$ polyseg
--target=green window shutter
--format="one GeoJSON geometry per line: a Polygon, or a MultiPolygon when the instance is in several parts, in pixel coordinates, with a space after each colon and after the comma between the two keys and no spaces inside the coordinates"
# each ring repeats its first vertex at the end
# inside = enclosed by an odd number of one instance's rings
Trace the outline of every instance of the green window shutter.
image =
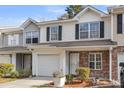
{"type": "Polygon", "coordinates": [[[49,41],[50,37],[50,27],[47,27],[46,31],[47,29],[46,36],[46,40],[49,41]]]}
{"type": "Polygon", "coordinates": [[[100,38],[104,38],[104,21],[100,21],[100,38]]]}
{"type": "Polygon", "coordinates": [[[58,35],[58,40],[62,40],[62,28],[61,24],[58,28],[58,32],[59,30],[58,35]]]}
{"type": "Polygon", "coordinates": [[[75,24],[75,39],[78,40],[79,38],[79,24],[75,24]]]}

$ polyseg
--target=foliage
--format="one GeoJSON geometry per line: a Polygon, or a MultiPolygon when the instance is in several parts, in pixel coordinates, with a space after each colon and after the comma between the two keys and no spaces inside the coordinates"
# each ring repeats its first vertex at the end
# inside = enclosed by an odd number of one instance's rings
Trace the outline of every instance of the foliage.
{"type": "Polygon", "coordinates": [[[19,72],[17,71],[14,71],[10,72],[10,77],[13,78],[18,78],[19,76],[19,72]]]}
{"type": "Polygon", "coordinates": [[[2,76],[6,76],[7,74],[11,74],[10,73],[13,69],[14,65],[12,64],[4,63],[0,63],[0,72],[2,76]]]}
{"type": "Polygon", "coordinates": [[[65,76],[63,74],[62,71],[56,71],[54,72],[53,73],[53,77],[56,78],[61,78],[65,76]]]}
{"type": "Polygon", "coordinates": [[[67,84],[68,82],[69,84],[72,83],[73,79],[73,75],[71,74],[67,74],[66,77],[67,84]]]}
{"type": "Polygon", "coordinates": [[[18,71],[19,73],[19,78],[24,78],[28,77],[32,74],[31,71],[32,70],[22,70],[18,71]]]}
{"type": "Polygon", "coordinates": [[[79,76],[81,81],[86,80],[90,79],[89,78],[90,73],[90,69],[87,67],[80,67],[76,69],[76,72],[79,76]]]}
{"type": "Polygon", "coordinates": [[[69,5],[68,8],[67,6],[65,11],[67,12],[69,18],[72,18],[80,12],[82,8],[82,5],[69,5]]]}

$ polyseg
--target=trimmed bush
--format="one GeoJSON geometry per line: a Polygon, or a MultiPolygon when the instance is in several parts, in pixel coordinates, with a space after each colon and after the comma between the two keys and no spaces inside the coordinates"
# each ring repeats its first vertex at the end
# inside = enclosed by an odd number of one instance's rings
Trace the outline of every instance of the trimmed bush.
{"type": "Polygon", "coordinates": [[[10,77],[13,78],[18,78],[19,76],[19,72],[17,71],[14,71],[10,72],[10,77]]]}
{"type": "Polygon", "coordinates": [[[88,80],[89,78],[90,73],[90,69],[87,67],[80,67],[76,69],[76,73],[78,74],[81,81],[88,80]]]}
{"type": "Polygon", "coordinates": [[[0,73],[0,79],[2,77],[2,73],[0,73]]]}
{"type": "Polygon", "coordinates": [[[32,70],[22,70],[18,71],[19,73],[19,78],[24,78],[28,77],[32,74],[31,71],[32,70]]]}
{"type": "Polygon", "coordinates": [[[0,63],[0,74],[1,72],[2,76],[6,76],[7,74],[11,74],[10,73],[13,69],[14,65],[13,64],[5,63],[0,63]]]}
{"type": "Polygon", "coordinates": [[[72,83],[73,79],[73,75],[71,74],[67,74],[66,77],[67,84],[68,82],[69,84],[72,83]]]}

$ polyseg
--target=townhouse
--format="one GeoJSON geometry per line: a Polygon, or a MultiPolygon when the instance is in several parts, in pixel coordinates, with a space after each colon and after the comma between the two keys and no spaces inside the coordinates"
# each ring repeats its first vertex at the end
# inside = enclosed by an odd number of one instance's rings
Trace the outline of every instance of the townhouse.
{"type": "Polygon", "coordinates": [[[124,63],[124,29],[123,31],[124,25],[123,27],[124,19],[123,21],[124,13],[124,6],[117,6],[109,7],[108,9],[108,13],[105,13],[91,6],[86,6],[84,9],[73,18],[72,19],[58,20],[54,20],[48,21],[38,22],[30,18],[25,21],[20,27],[14,28],[4,28],[0,29],[0,63],[10,63],[14,64],[14,68],[15,70],[19,70],[23,69],[32,71],[32,75],[37,76],[52,76],[52,73],[56,71],[62,71],[64,75],[65,74],[76,74],[75,72],[76,68],[81,67],[89,67],[91,70],[90,76],[95,77],[113,80],[119,80],[120,78],[120,63],[124,63]]]}

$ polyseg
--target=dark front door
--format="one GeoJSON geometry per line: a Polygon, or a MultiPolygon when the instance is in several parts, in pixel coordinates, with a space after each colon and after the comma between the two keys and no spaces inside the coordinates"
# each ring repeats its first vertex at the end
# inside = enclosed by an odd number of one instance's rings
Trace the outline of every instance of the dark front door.
{"type": "Polygon", "coordinates": [[[23,57],[23,69],[26,70],[31,70],[32,68],[32,55],[30,54],[24,54],[23,57]]]}
{"type": "Polygon", "coordinates": [[[31,54],[27,54],[19,53],[17,54],[16,55],[16,70],[19,70],[17,71],[22,70],[29,70],[27,71],[32,70],[32,55],[31,54]]]}

